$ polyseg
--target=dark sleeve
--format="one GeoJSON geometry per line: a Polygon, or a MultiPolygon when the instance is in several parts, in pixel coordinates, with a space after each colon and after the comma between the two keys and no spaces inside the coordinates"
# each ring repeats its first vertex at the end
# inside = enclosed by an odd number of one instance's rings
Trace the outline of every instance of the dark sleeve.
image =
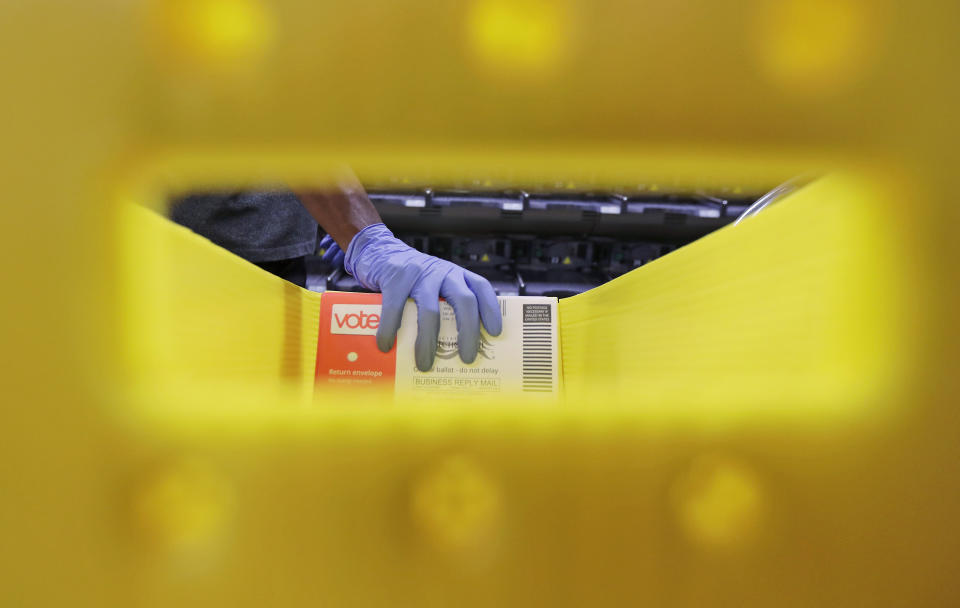
{"type": "Polygon", "coordinates": [[[230,251],[252,262],[263,262],[296,258],[315,252],[318,232],[317,224],[291,192],[240,192],[191,194],[176,201],[171,208],[171,219],[230,251]]]}

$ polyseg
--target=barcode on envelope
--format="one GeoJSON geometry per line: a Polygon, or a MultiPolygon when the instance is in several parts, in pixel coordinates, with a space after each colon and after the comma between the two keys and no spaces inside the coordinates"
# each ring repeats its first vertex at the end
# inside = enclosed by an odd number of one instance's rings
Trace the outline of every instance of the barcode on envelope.
{"type": "Polygon", "coordinates": [[[522,332],[522,390],[526,392],[553,392],[554,386],[552,324],[548,322],[524,322],[522,332]]]}

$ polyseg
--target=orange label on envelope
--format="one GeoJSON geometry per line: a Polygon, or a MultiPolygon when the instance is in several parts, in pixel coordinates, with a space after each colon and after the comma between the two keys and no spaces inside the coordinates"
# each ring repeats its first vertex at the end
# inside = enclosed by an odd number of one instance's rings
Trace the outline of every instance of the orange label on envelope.
{"type": "Polygon", "coordinates": [[[326,292],[321,299],[316,374],[316,382],[338,386],[368,386],[392,388],[396,369],[396,345],[387,354],[378,350],[374,336],[379,326],[381,307],[381,294],[326,292]]]}

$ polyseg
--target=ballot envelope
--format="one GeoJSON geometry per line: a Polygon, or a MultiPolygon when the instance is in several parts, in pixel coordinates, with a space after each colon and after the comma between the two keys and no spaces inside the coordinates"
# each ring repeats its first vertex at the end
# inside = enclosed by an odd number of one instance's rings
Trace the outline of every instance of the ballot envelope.
{"type": "Polygon", "coordinates": [[[369,293],[325,292],[321,300],[316,369],[316,390],[328,388],[368,388],[391,389],[399,394],[475,395],[508,393],[532,398],[557,395],[561,388],[560,353],[557,298],[550,297],[502,296],[498,298],[504,327],[499,336],[491,336],[483,329],[477,358],[469,365],[461,360],[458,350],[456,320],[452,306],[443,301],[439,302],[441,319],[435,360],[432,368],[424,373],[417,369],[414,357],[414,345],[417,335],[417,308],[412,300],[407,300],[395,345],[386,353],[379,351],[374,337],[380,324],[381,295],[369,293]]]}

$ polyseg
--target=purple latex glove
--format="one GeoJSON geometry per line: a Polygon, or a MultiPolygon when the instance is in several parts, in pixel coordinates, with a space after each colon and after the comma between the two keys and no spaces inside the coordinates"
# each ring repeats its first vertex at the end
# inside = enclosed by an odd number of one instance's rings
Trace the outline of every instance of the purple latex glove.
{"type": "Polygon", "coordinates": [[[466,363],[473,362],[478,353],[481,320],[489,335],[499,335],[502,328],[501,311],[493,288],[487,280],[450,262],[419,252],[396,238],[383,223],[368,225],[352,238],[345,255],[345,269],[367,288],[382,292],[382,314],[376,338],[378,347],[384,353],[393,347],[400,324],[404,305],[408,297],[413,297],[418,309],[418,331],[415,347],[415,361],[419,370],[428,371],[433,365],[437,344],[440,320],[439,298],[443,297],[454,309],[458,332],[458,348],[461,359],[466,363]]]}
{"type": "Polygon", "coordinates": [[[342,266],[345,257],[343,252],[333,238],[328,234],[321,239],[318,249],[324,252],[320,258],[326,263],[338,267],[342,266]]]}

